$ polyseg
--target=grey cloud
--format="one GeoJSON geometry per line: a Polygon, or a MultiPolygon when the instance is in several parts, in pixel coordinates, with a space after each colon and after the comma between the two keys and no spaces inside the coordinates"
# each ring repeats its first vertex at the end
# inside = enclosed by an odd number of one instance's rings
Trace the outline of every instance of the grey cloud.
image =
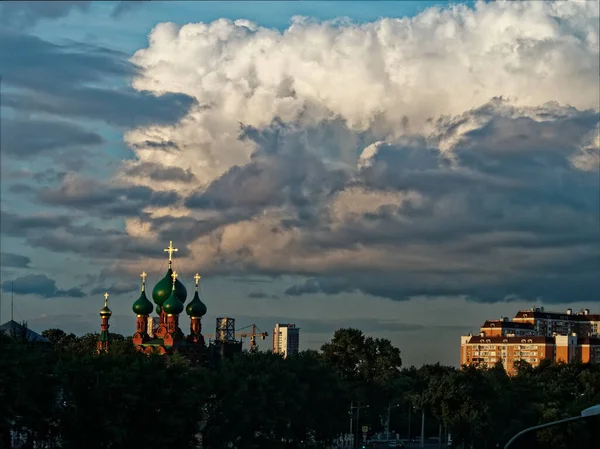
{"type": "Polygon", "coordinates": [[[36,295],[45,298],[67,297],[78,298],[84,297],[85,293],[79,288],[72,288],[65,290],[57,288],[56,281],[43,274],[30,274],[16,279],[13,281],[7,281],[2,284],[2,290],[9,293],[14,287],[14,293],[25,295],[36,295]]]}
{"type": "Polygon", "coordinates": [[[63,121],[30,119],[25,120],[21,119],[3,119],[3,136],[2,152],[19,159],[29,159],[36,158],[43,154],[56,155],[57,150],[70,149],[76,149],[82,146],[93,146],[101,144],[105,141],[99,134],[88,131],[76,124],[63,121]]]}
{"type": "MultiPolygon", "coordinates": [[[[0,3],[0,24],[17,29],[28,28],[36,24],[42,20],[53,20],[68,16],[72,11],[77,10],[83,12],[88,12],[93,1],[16,1],[14,2],[4,2],[0,3]]],[[[130,12],[140,5],[147,2],[143,0],[131,0],[127,1],[122,1],[117,3],[111,13],[111,18],[117,19],[130,12]]]]}
{"type": "Polygon", "coordinates": [[[189,183],[197,181],[197,179],[190,169],[184,170],[183,168],[174,166],[166,166],[156,163],[146,162],[132,167],[126,171],[127,175],[139,177],[147,177],[156,181],[172,181],[176,182],[189,183]]]}
{"type": "Polygon", "coordinates": [[[56,188],[45,188],[39,191],[38,200],[45,204],[71,207],[92,214],[106,217],[121,216],[141,216],[145,207],[152,206],[166,206],[176,204],[179,200],[179,195],[173,191],[156,191],[144,186],[124,186],[112,185],[82,178],[70,177],[64,179],[61,185],[56,188]]]}
{"type": "Polygon", "coordinates": [[[34,25],[39,21],[45,19],[56,19],[67,16],[73,10],[88,11],[92,1],[20,1],[18,2],[4,2],[0,3],[0,24],[18,29],[30,27],[34,25]]]}
{"type": "Polygon", "coordinates": [[[29,257],[16,254],[12,253],[8,253],[2,252],[0,255],[0,266],[5,267],[25,268],[29,268],[31,261],[29,257]]]}
{"type": "Polygon", "coordinates": [[[285,144],[287,128],[274,124],[275,130],[245,129],[246,138],[252,138],[260,146],[249,166],[233,168],[205,191],[188,200],[190,206],[226,211],[246,208],[253,217],[268,208],[286,206],[286,214],[272,232],[294,231],[292,242],[275,250],[297,261],[312,257],[319,262],[286,264],[285,259],[265,256],[258,262],[251,246],[236,249],[236,253],[222,253],[212,267],[233,266],[248,273],[274,275],[290,273],[307,276],[306,283],[289,288],[287,296],[320,293],[334,294],[357,291],[400,301],[417,296],[462,296],[474,301],[540,300],[545,302],[596,301],[599,289],[600,255],[599,227],[600,181],[597,172],[577,170],[570,161],[580,150],[581,140],[598,126],[598,113],[550,104],[532,108],[517,108],[498,98],[461,116],[438,120],[436,133],[428,137],[406,136],[389,143],[382,143],[354,174],[343,171],[340,177],[332,166],[315,164],[318,170],[300,160],[312,157],[301,139],[292,136],[291,151],[285,144]],[[402,202],[368,209],[341,221],[328,209],[336,194],[352,189],[376,193],[419,194],[402,202]],[[288,181],[300,190],[302,201],[286,195],[288,181]],[[348,255],[329,264],[327,254],[344,250],[348,255]],[[298,165],[300,174],[290,173],[298,165]],[[305,170],[315,176],[304,176],[305,170]]]}
{"type": "Polygon", "coordinates": [[[64,227],[70,224],[72,220],[70,217],[62,215],[45,215],[39,214],[26,217],[2,210],[0,213],[0,231],[4,234],[11,236],[19,237],[26,236],[28,233],[35,232],[33,233],[64,227]]]}
{"type": "Polygon", "coordinates": [[[36,182],[41,183],[46,183],[51,184],[63,181],[67,173],[63,171],[58,171],[52,168],[49,168],[35,173],[31,176],[36,182]]]}
{"type": "MultiPolygon", "coordinates": [[[[247,218],[251,217],[269,207],[288,206],[295,216],[289,218],[295,223],[314,221],[326,199],[343,188],[348,179],[349,172],[339,167],[328,167],[320,157],[310,151],[305,144],[313,129],[288,128],[277,121],[269,128],[261,131],[248,126],[243,128],[241,138],[255,141],[259,146],[250,163],[243,166],[234,166],[219,178],[212,182],[205,191],[196,193],[186,199],[186,206],[192,208],[236,212],[247,218]]],[[[333,146],[336,139],[331,140],[333,146]]]]}
{"type": "Polygon", "coordinates": [[[31,195],[36,194],[37,190],[31,186],[27,184],[20,183],[16,183],[16,184],[11,185],[8,190],[12,193],[26,195],[31,195]]]}
{"type": "Polygon", "coordinates": [[[111,86],[103,87],[103,83],[114,77],[132,77],[137,70],[122,53],[82,44],[56,45],[36,37],[0,30],[0,71],[7,86],[19,89],[10,89],[3,93],[3,106],[27,112],[54,114],[61,116],[101,120],[112,125],[130,127],[155,123],[167,124],[179,120],[195,101],[184,94],[166,94],[158,96],[147,92],[140,92],[126,86],[116,90],[111,86]]]}
{"type": "Polygon", "coordinates": [[[129,282],[116,282],[111,285],[106,287],[104,286],[98,286],[94,288],[90,291],[90,295],[94,295],[101,294],[107,292],[112,295],[118,295],[131,293],[140,289],[139,285],[129,282]]]}
{"type": "Polygon", "coordinates": [[[123,1],[118,3],[115,7],[111,13],[111,18],[120,18],[130,13],[145,3],[150,0],[131,0],[127,1],[123,1]]]}
{"type": "Polygon", "coordinates": [[[248,295],[249,298],[258,299],[279,299],[279,296],[274,294],[268,294],[263,292],[257,291],[255,292],[250,292],[248,295]]]}
{"type": "MultiPolygon", "coordinates": [[[[27,244],[35,248],[43,248],[54,252],[65,253],[72,253],[93,259],[114,261],[137,260],[144,258],[155,258],[161,253],[164,246],[164,241],[158,241],[147,239],[135,239],[123,231],[112,229],[102,229],[89,225],[68,226],[58,230],[27,234],[27,244]]],[[[178,254],[181,258],[189,255],[189,248],[180,244],[178,254]]]]}

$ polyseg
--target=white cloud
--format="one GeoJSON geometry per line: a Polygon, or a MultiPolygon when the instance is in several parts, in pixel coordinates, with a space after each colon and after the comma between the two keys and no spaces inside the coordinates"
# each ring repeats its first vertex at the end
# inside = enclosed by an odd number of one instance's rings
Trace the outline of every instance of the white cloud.
{"type": "MultiPolygon", "coordinates": [[[[199,103],[176,125],[132,129],[125,137],[138,157],[124,168],[147,163],[190,170],[197,183],[129,180],[158,189],[174,189],[184,196],[196,195],[195,211],[148,210],[155,217],[174,215],[206,222],[217,220],[222,208],[236,209],[240,217],[227,219],[191,243],[193,262],[209,269],[271,273],[320,274],[367,268],[393,274],[396,270],[418,270],[414,278],[398,277],[411,293],[426,284],[447,294],[460,294],[462,286],[478,276],[474,291],[495,287],[502,276],[515,275],[523,265],[531,271],[544,264],[531,253],[546,254],[545,246],[570,244],[565,222],[576,217],[576,206],[585,209],[595,199],[567,189],[588,188],[590,177],[579,183],[562,165],[569,157],[573,167],[589,171],[598,155],[594,138],[576,134],[589,128],[590,116],[580,111],[599,108],[599,12],[594,2],[480,2],[473,10],[461,5],[429,9],[414,18],[386,19],[359,25],[347,21],[317,22],[298,17],[282,32],[244,21],[218,20],[208,24],[158,24],[150,35],[148,48],[139,50],[132,59],[142,70],[133,87],[158,93],[177,92],[193,96],[199,103]],[[333,173],[332,167],[343,168],[334,182],[324,183],[319,179],[333,173]],[[314,159],[303,165],[287,153],[295,151],[314,159]],[[532,245],[530,257],[511,249],[516,245],[532,245]],[[573,139],[582,139],[581,153],[571,158],[573,139]],[[447,266],[463,274],[447,277],[447,266]],[[534,235],[539,224],[549,235],[534,235]],[[500,264],[498,269],[484,269],[485,264],[500,264]],[[477,238],[488,246],[479,249],[477,238]],[[242,124],[246,138],[240,139],[242,124]]],[[[371,279],[371,291],[390,291],[399,286],[392,280],[371,279]]],[[[511,288],[531,293],[524,277],[514,277],[511,288]]],[[[134,236],[156,232],[129,222],[128,229],[134,236]]],[[[585,236],[591,220],[578,221],[585,236]]],[[[556,265],[564,253],[552,252],[556,265]]]]}
{"type": "Polygon", "coordinates": [[[126,136],[129,143],[165,141],[176,143],[182,151],[172,155],[156,150],[137,152],[141,160],[191,168],[203,183],[208,183],[233,165],[246,163],[253,149],[252,145],[238,140],[239,123],[259,127],[267,126],[276,116],[286,122],[318,122],[328,118],[342,117],[353,130],[377,129],[382,136],[389,138],[405,131],[400,124],[407,119],[411,132],[427,131],[427,118],[458,114],[485,103],[495,96],[510,97],[516,105],[538,105],[552,100],[582,108],[598,107],[598,9],[594,2],[479,2],[474,10],[458,4],[446,9],[432,8],[413,18],[384,19],[362,25],[333,22],[320,23],[295,17],[292,25],[282,32],[261,27],[244,20],[234,22],[223,19],[207,24],[193,23],[179,27],[171,22],[156,25],[150,36],[149,47],[138,51],[132,60],[143,68],[143,75],[135,80],[134,87],[159,93],[180,92],[196,97],[200,105],[176,126],[134,130],[126,136]]]}

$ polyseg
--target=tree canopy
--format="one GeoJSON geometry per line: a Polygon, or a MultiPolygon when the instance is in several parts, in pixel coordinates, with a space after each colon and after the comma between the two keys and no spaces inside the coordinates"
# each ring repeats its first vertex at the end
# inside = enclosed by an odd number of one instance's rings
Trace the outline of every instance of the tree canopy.
{"type": "MultiPolygon", "coordinates": [[[[52,343],[40,344],[0,335],[0,447],[10,447],[10,429],[24,435],[26,448],[138,449],[150,446],[217,449],[234,446],[240,449],[328,447],[333,438],[348,431],[351,416],[355,427],[366,425],[374,432],[384,430],[389,413],[390,427],[403,437],[419,435],[421,409],[427,414],[426,435],[437,435],[440,425],[450,433],[454,442],[469,447],[485,449],[503,446],[510,437],[525,427],[578,414],[583,408],[600,403],[600,366],[591,364],[558,364],[546,362],[535,368],[521,361],[514,376],[508,376],[501,365],[486,369],[446,367],[438,364],[403,368],[400,351],[387,340],[365,336],[359,329],[339,329],[320,351],[308,350],[286,359],[268,352],[242,353],[212,369],[197,366],[180,356],[149,356],[133,351],[130,339],[112,333],[111,350],[106,354],[95,354],[96,333],[78,337],[58,329],[50,329],[41,333],[52,343]],[[364,406],[358,414],[351,404],[364,406]]],[[[519,447],[553,449],[592,449],[593,432],[600,422],[595,422],[538,432],[532,440],[524,440],[519,447]]]]}

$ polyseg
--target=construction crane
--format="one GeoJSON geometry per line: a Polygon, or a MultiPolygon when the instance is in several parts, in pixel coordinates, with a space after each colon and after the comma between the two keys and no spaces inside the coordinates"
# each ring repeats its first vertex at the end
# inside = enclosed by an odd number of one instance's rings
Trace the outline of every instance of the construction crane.
{"type": "MultiPolygon", "coordinates": [[[[250,352],[255,352],[257,349],[256,338],[259,337],[263,340],[269,335],[268,332],[264,332],[259,329],[254,323],[250,325],[237,330],[239,331],[235,333],[235,337],[244,338],[250,338],[250,352]],[[247,332],[243,330],[248,329],[247,332]]],[[[205,334],[205,337],[210,338],[215,338],[215,334],[205,334]]]]}
{"type": "Polygon", "coordinates": [[[257,349],[256,341],[256,337],[260,337],[263,341],[268,335],[268,333],[260,331],[254,323],[250,325],[240,329],[238,330],[240,331],[251,327],[250,331],[242,332],[236,332],[236,336],[243,338],[250,338],[250,351],[254,353],[257,349]]]}

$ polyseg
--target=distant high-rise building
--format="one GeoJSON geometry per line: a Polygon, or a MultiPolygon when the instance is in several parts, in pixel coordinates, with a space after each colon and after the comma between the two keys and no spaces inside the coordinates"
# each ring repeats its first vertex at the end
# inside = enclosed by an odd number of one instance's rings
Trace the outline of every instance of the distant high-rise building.
{"type": "Polygon", "coordinates": [[[279,323],[275,325],[273,332],[273,353],[282,355],[286,358],[291,355],[297,355],[299,351],[299,328],[294,324],[281,324],[279,323]]]}
{"type": "Polygon", "coordinates": [[[492,367],[499,360],[510,375],[515,373],[514,362],[522,360],[536,367],[544,358],[569,363],[579,361],[600,363],[600,314],[590,314],[589,308],[577,313],[569,309],[564,313],[546,312],[542,307],[519,311],[513,320],[506,318],[499,320],[487,320],[481,328],[478,335],[461,336],[461,364],[492,367]]]}

